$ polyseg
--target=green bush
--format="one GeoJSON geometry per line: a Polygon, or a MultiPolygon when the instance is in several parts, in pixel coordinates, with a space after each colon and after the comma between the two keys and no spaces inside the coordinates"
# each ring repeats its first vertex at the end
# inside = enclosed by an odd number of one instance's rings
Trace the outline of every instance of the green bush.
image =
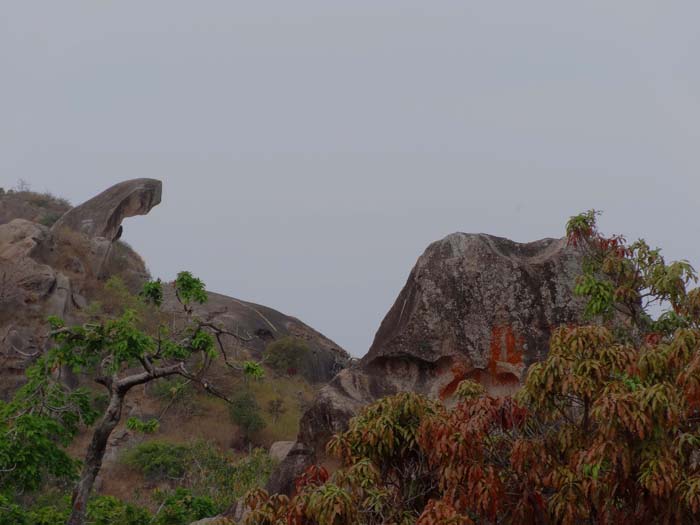
{"type": "Polygon", "coordinates": [[[49,212],[43,215],[39,218],[39,223],[45,226],[50,227],[54,225],[62,215],[61,213],[49,212]]]}
{"type": "Polygon", "coordinates": [[[156,441],[150,441],[136,446],[128,451],[124,459],[127,464],[137,469],[147,478],[163,480],[168,478],[177,480],[174,486],[189,490],[193,496],[205,498],[213,504],[217,512],[223,511],[249,491],[265,485],[273,467],[273,462],[267,452],[261,449],[257,449],[243,459],[236,459],[231,452],[223,452],[210,442],[198,441],[189,445],[177,445],[156,441]],[[192,464],[196,468],[188,468],[192,464]]]}
{"type": "Polygon", "coordinates": [[[92,525],[147,525],[151,523],[152,518],[149,512],[144,509],[122,501],[110,496],[99,496],[90,501],[87,508],[87,514],[88,522],[92,525]]]}
{"type": "Polygon", "coordinates": [[[125,457],[126,464],[140,470],[147,479],[154,480],[161,480],[169,478],[182,478],[186,471],[187,460],[186,456],[189,449],[185,446],[159,441],[150,441],[139,444],[128,451],[125,457]]]}
{"type": "Polygon", "coordinates": [[[262,417],[260,412],[260,408],[254,396],[248,391],[243,391],[233,398],[229,409],[231,420],[242,429],[246,437],[250,439],[251,436],[265,427],[265,422],[262,417]]]}
{"type": "Polygon", "coordinates": [[[193,496],[188,489],[179,488],[169,494],[164,494],[160,498],[162,505],[159,511],[151,522],[154,525],[188,525],[194,521],[213,516],[217,514],[217,510],[213,502],[210,498],[193,496]]]}
{"type": "Polygon", "coordinates": [[[0,525],[30,525],[30,522],[26,512],[19,506],[6,497],[0,494],[0,525]]]}
{"type": "Polygon", "coordinates": [[[283,372],[294,373],[301,365],[303,361],[308,355],[310,351],[308,344],[303,340],[292,336],[288,336],[275,341],[269,344],[264,352],[264,360],[270,367],[279,372],[283,372]]]}
{"type": "Polygon", "coordinates": [[[209,497],[215,504],[218,512],[222,511],[229,507],[238,499],[245,495],[248,491],[265,485],[273,467],[273,461],[264,449],[256,449],[243,459],[237,460],[229,453],[223,453],[210,443],[204,441],[200,441],[191,446],[189,453],[189,462],[198,464],[198,468],[191,470],[187,476],[187,484],[191,489],[193,494],[209,497]]]}
{"type": "MultiPolygon", "coordinates": [[[[50,504],[36,504],[28,510],[0,495],[0,525],[64,525],[70,515],[70,499],[69,495],[64,495],[61,500],[50,504]]],[[[152,523],[152,517],[147,510],[122,501],[110,496],[98,496],[89,501],[87,509],[87,523],[91,525],[148,525],[152,523]]]]}

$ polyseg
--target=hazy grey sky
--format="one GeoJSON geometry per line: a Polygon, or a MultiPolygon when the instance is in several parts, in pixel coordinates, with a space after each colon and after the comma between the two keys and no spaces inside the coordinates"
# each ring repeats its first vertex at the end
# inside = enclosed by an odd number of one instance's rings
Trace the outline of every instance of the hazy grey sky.
{"type": "Polygon", "coordinates": [[[672,258],[684,257],[700,264],[698,213],[700,198],[700,5],[699,1],[435,1],[328,0],[322,1],[146,0],[3,0],[0,12],[0,186],[12,186],[19,177],[78,203],[116,182],[134,177],[155,177],[164,181],[163,203],[147,217],[127,220],[124,238],[143,254],[153,274],[169,279],[182,268],[202,276],[212,290],[268,305],[301,318],[357,355],[362,355],[425,245],[453,231],[494,233],[521,241],[561,235],[567,216],[592,207],[604,210],[603,229],[647,238],[672,258]]]}

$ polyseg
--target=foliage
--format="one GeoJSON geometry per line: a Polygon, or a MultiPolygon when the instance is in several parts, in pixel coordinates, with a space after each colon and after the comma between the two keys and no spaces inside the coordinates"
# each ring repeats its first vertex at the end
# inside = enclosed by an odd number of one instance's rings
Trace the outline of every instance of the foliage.
{"type": "Polygon", "coordinates": [[[161,280],[157,279],[156,281],[151,281],[146,283],[141,291],[140,296],[148,303],[152,304],[156,306],[161,306],[163,301],[163,292],[161,280]]]}
{"type": "Polygon", "coordinates": [[[56,378],[54,365],[50,355],[41,358],[27,370],[27,383],[15,393],[13,400],[8,403],[0,402],[0,492],[34,490],[40,487],[48,476],[75,478],[79,463],[68,455],[65,448],[77,433],[81,424],[91,424],[96,417],[89,392],[84,389],[70,390],[56,378]]]}
{"type": "Polygon", "coordinates": [[[161,506],[159,511],[150,523],[154,525],[188,525],[194,521],[215,515],[217,511],[213,502],[210,498],[193,496],[187,489],[179,488],[169,494],[163,494],[161,498],[161,506]]]}
{"type": "Polygon", "coordinates": [[[269,344],[265,350],[263,356],[264,360],[270,367],[279,372],[287,372],[297,370],[310,352],[308,344],[304,340],[291,336],[286,336],[269,344]]]}
{"type": "Polygon", "coordinates": [[[261,416],[260,409],[253,395],[248,391],[242,391],[233,398],[230,407],[230,416],[232,421],[241,428],[248,439],[254,434],[264,428],[265,423],[261,416]]]}
{"type": "Polygon", "coordinates": [[[243,361],[243,373],[246,380],[251,379],[255,380],[259,380],[264,378],[264,370],[260,364],[256,362],[252,361],[243,361]]]}
{"type": "Polygon", "coordinates": [[[585,256],[584,270],[577,283],[576,292],[588,298],[586,313],[591,319],[597,316],[610,320],[615,312],[621,314],[638,330],[652,332],[662,327],[666,336],[676,329],[693,320],[687,314],[700,304],[699,292],[687,289],[690,284],[697,282],[697,276],[692,266],[685,259],[667,264],[659,249],[653,249],[642,239],[630,244],[621,235],[605,236],[598,230],[596,219],[598,212],[591,210],[570,218],[566,227],[569,244],[581,250],[585,256]],[[649,306],[670,304],[672,310],[665,318],[666,324],[654,322],[648,313],[649,306]],[[669,324],[671,317],[676,321],[669,324]]]}
{"type": "Polygon", "coordinates": [[[19,505],[15,503],[9,498],[0,493],[0,525],[29,525],[29,520],[24,509],[19,505]]]}
{"type": "Polygon", "coordinates": [[[124,455],[124,462],[142,473],[149,480],[170,481],[172,485],[189,490],[193,495],[210,498],[218,512],[223,511],[249,491],[265,484],[274,464],[269,456],[263,449],[255,449],[248,455],[240,459],[235,458],[231,453],[225,453],[209,442],[199,441],[187,445],[167,443],[160,441],[149,441],[135,446],[124,455]]]}
{"type": "Polygon", "coordinates": [[[125,463],[141,471],[149,480],[161,480],[171,478],[182,478],[186,472],[187,466],[187,459],[186,455],[188,451],[187,446],[158,441],[149,441],[137,445],[127,452],[125,456],[125,463]]]}
{"type": "Polygon", "coordinates": [[[62,215],[61,213],[51,212],[47,212],[46,214],[42,215],[40,219],[39,218],[39,223],[46,227],[50,227],[54,225],[62,215]]]}
{"type": "Polygon", "coordinates": [[[442,409],[436,403],[414,393],[405,393],[383,399],[367,407],[351,421],[347,432],[338,435],[328,444],[328,450],[341,461],[342,467],[330,476],[322,467],[311,467],[296,482],[297,494],[290,500],[283,496],[271,496],[261,490],[251,492],[246,501],[252,512],[243,520],[245,525],[262,524],[279,525],[288,523],[294,525],[405,524],[414,523],[429,498],[435,494],[436,484],[434,473],[418,443],[418,434],[422,419],[442,409]]]}
{"type": "MultiPolygon", "coordinates": [[[[0,496],[0,525],[63,525],[69,517],[70,511],[70,501],[67,496],[59,502],[49,505],[36,505],[26,509],[19,505],[12,503],[0,496]]],[[[152,517],[147,510],[128,503],[123,502],[111,496],[96,496],[89,501],[87,509],[87,518],[90,525],[150,525],[152,517]]]]}
{"type": "Polygon", "coordinates": [[[189,446],[186,454],[188,469],[185,475],[184,484],[195,495],[208,497],[214,504],[217,512],[222,512],[232,505],[236,500],[243,496],[249,491],[265,484],[272,470],[273,462],[268,453],[262,449],[255,449],[248,455],[239,459],[235,458],[231,453],[223,453],[210,443],[199,441],[189,446]]]}
{"type": "MultiPolygon", "coordinates": [[[[107,389],[107,403],[99,425],[95,428],[74,498],[70,525],[82,525],[85,521],[86,505],[111,433],[119,423],[125,398],[131,388],[165,377],[178,376],[199,384],[208,392],[227,400],[203,375],[219,351],[230,367],[246,376],[261,377],[261,365],[252,361],[241,364],[230,363],[223,351],[220,337],[225,331],[193,316],[192,303],[205,303],[207,296],[203,282],[187,272],[180,272],[174,283],[176,295],[184,310],[184,319],[174,322],[165,319],[159,309],[163,297],[162,282],[147,282],[140,297],[132,296],[121,281],[114,280],[105,287],[112,290],[126,309],[122,314],[71,327],[55,317],[49,319],[52,337],[56,344],[28,371],[28,385],[19,391],[11,403],[0,405],[0,491],[37,489],[48,474],[58,477],[75,477],[78,464],[64,452],[81,423],[91,424],[97,418],[86,390],[68,390],[55,372],[67,368],[78,374],[88,374],[107,389]]],[[[153,457],[147,465],[149,475],[160,474],[177,475],[178,469],[161,457],[161,465],[153,457]]],[[[154,432],[158,421],[143,422],[133,419],[126,425],[133,430],[154,432]]]]}
{"type": "MultiPolygon", "coordinates": [[[[207,295],[204,283],[199,279],[195,277],[189,272],[183,271],[178,274],[175,281],[175,287],[176,293],[180,301],[185,305],[189,305],[193,302],[201,304],[207,302],[207,295]]],[[[154,295],[152,291],[150,295],[154,295]]]]}
{"type": "Polygon", "coordinates": [[[147,510],[121,501],[116,498],[109,496],[99,496],[91,500],[88,505],[87,512],[87,516],[88,520],[91,525],[148,525],[153,522],[150,514],[147,510]]]}
{"type": "Polygon", "coordinates": [[[159,421],[156,419],[151,419],[147,421],[143,421],[137,418],[132,417],[128,419],[126,425],[127,429],[137,432],[147,434],[151,434],[155,432],[159,429],[159,421]]]}

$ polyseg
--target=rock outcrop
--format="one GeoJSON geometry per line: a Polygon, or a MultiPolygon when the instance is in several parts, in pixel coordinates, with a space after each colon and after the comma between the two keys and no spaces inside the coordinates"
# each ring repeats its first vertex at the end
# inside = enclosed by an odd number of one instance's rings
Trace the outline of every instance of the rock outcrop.
{"type": "Polygon", "coordinates": [[[66,227],[93,237],[100,237],[112,241],[119,239],[121,235],[121,224],[124,219],[133,216],[146,214],[161,201],[162,187],[161,181],[153,179],[141,178],[126,181],[116,184],[93,198],[65,213],[53,226],[54,231],[66,227]]]}
{"type": "Polygon", "coordinates": [[[24,371],[28,363],[43,351],[46,343],[45,337],[33,329],[36,320],[51,315],[61,315],[65,313],[70,294],[70,284],[65,276],[41,261],[51,249],[52,238],[48,228],[25,219],[15,219],[0,226],[0,368],[0,399],[6,398],[24,379],[24,371]]]}
{"type": "Polygon", "coordinates": [[[573,293],[574,282],[581,265],[580,256],[561,239],[548,239],[522,244],[502,238],[481,234],[456,233],[430,245],[414,267],[405,286],[381,324],[370,350],[357,366],[343,370],[320,391],[313,405],[302,418],[298,440],[322,452],[326,441],[334,433],[345,429],[348,421],[362,406],[380,397],[402,391],[418,391],[437,398],[448,400],[461,380],[471,377],[483,384],[490,393],[497,395],[509,394],[517,390],[527,366],[546,357],[551,330],[560,325],[578,321],[583,306],[573,293]]]}

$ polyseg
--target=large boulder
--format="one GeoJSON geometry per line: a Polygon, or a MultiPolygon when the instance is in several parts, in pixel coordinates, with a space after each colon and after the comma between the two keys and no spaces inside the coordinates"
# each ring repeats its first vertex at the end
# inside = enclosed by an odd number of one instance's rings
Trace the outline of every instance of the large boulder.
{"type": "Polygon", "coordinates": [[[448,401],[461,380],[471,378],[480,382],[493,395],[507,395],[517,390],[528,366],[546,357],[551,330],[557,326],[578,321],[582,311],[581,301],[573,293],[574,283],[581,266],[581,256],[567,245],[565,239],[547,239],[523,244],[490,235],[455,233],[430,245],[418,260],[396,301],[382,322],[369,351],[358,365],[342,371],[320,391],[312,407],[304,414],[300,426],[299,440],[321,452],[326,441],[334,433],[346,429],[348,421],[361,407],[381,397],[403,391],[415,391],[448,401]]]}
{"type": "Polygon", "coordinates": [[[161,181],[153,179],[141,178],[126,181],[116,184],[93,198],[67,212],[53,225],[53,229],[69,228],[92,237],[98,237],[105,238],[111,241],[117,240],[121,235],[121,222],[128,217],[146,214],[161,201],[162,187],[161,181]]]}

